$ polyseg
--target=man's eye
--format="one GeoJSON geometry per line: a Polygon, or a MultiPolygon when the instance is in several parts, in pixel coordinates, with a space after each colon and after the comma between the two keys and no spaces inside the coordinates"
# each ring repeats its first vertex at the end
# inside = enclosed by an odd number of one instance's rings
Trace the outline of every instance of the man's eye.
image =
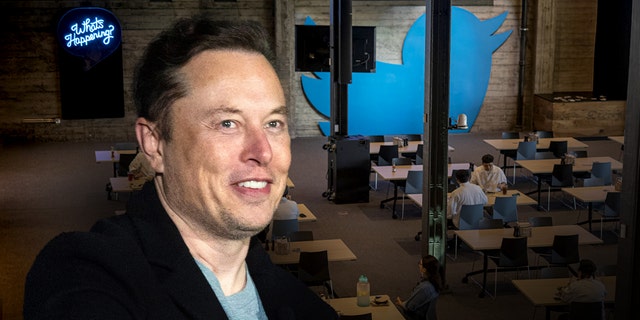
{"type": "Polygon", "coordinates": [[[282,122],[280,121],[271,121],[267,123],[267,126],[271,128],[277,128],[282,126],[282,122]]]}
{"type": "Polygon", "coordinates": [[[225,128],[229,128],[233,127],[233,121],[229,120],[225,120],[221,122],[221,126],[225,128]]]}

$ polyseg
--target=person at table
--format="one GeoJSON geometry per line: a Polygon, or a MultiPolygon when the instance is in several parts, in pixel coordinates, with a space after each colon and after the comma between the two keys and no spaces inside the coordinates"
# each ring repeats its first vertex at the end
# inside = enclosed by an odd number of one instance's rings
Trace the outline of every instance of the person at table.
{"type": "Polygon", "coordinates": [[[596,302],[603,301],[607,293],[605,286],[601,281],[595,278],[595,276],[597,269],[596,265],[592,260],[585,259],[580,261],[580,262],[577,274],[577,278],[573,278],[566,286],[559,288],[558,293],[559,298],[566,303],[577,302],[596,302]]]}
{"type": "Polygon", "coordinates": [[[398,308],[405,317],[410,320],[417,319],[415,320],[435,319],[435,305],[440,292],[443,286],[443,282],[441,274],[439,261],[433,255],[428,255],[420,259],[418,266],[420,274],[420,282],[414,287],[410,296],[407,300],[403,301],[400,297],[397,297],[395,303],[398,308]],[[431,314],[427,313],[431,310],[431,314]]]}
{"type": "MultiPolygon", "coordinates": [[[[288,231],[287,233],[295,231],[298,231],[298,226],[297,222],[299,217],[299,210],[297,202],[293,201],[288,193],[288,187],[285,187],[285,190],[276,209],[273,217],[273,221],[280,220],[295,220],[296,222],[294,229],[288,231]]],[[[265,242],[270,228],[268,224],[267,227],[258,234],[258,237],[261,242],[265,242]]]]}
{"type": "Polygon", "coordinates": [[[129,172],[133,174],[134,179],[142,179],[146,181],[152,181],[155,176],[155,170],[151,166],[146,156],[143,152],[138,152],[132,161],[129,166],[129,172]]]}
{"type": "Polygon", "coordinates": [[[507,186],[507,180],[506,176],[501,168],[493,164],[494,158],[491,154],[485,154],[482,158],[482,165],[476,167],[471,176],[470,182],[479,186],[486,192],[499,192],[502,188],[507,186]]]}
{"type": "Polygon", "coordinates": [[[459,185],[460,186],[453,191],[448,199],[447,216],[454,228],[459,228],[459,224],[460,218],[459,214],[463,205],[487,204],[488,200],[487,195],[483,192],[482,188],[475,184],[469,182],[470,175],[468,170],[456,170],[455,177],[459,185]]]}
{"type": "Polygon", "coordinates": [[[135,130],[139,144],[156,173],[153,183],[147,183],[139,194],[133,195],[125,214],[100,221],[88,232],[65,233],[52,240],[37,257],[27,277],[25,289],[24,319],[338,319],[336,312],[303,284],[285,270],[272,264],[267,253],[254,236],[270,222],[286,185],[291,158],[286,99],[274,68],[269,36],[265,29],[253,22],[215,22],[202,16],[179,21],[152,41],[136,70],[133,91],[138,113],[135,130]]]}

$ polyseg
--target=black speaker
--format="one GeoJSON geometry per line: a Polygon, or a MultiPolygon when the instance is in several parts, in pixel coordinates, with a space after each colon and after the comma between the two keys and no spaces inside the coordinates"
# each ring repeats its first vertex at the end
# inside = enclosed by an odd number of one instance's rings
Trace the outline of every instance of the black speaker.
{"type": "Polygon", "coordinates": [[[330,153],[330,164],[332,187],[333,192],[332,199],[336,204],[347,203],[364,203],[369,202],[370,153],[369,140],[361,136],[357,136],[351,137],[347,136],[338,138],[335,142],[335,147],[330,153]]]}
{"type": "Polygon", "coordinates": [[[627,100],[627,88],[629,63],[631,21],[631,0],[622,0],[618,1],[604,0],[599,0],[598,5],[594,59],[593,94],[596,96],[604,95],[609,100],[627,100]]]}

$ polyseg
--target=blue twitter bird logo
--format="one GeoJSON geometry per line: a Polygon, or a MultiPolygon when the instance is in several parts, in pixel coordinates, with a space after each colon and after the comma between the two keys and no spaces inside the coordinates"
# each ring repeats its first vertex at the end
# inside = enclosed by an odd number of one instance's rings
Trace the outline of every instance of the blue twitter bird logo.
{"type": "MultiPolygon", "coordinates": [[[[349,134],[373,135],[396,134],[421,134],[423,130],[424,90],[425,15],[421,15],[414,23],[407,33],[403,46],[402,64],[394,64],[376,61],[376,73],[353,73],[348,95],[348,118],[349,134]]],[[[493,35],[506,19],[507,12],[486,21],[481,21],[470,12],[459,7],[452,7],[450,86],[450,115],[455,118],[460,113],[466,113],[469,129],[473,126],[479,112],[488,87],[491,68],[491,56],[507,39],[512,31],[493,35]]],[[[317,111],[328,118],[330,114],[330,74],[326,72],[315,72],[313,78],[302,74],[301,79],[303,91],[307,99],[317,111]]],[[[324,135],[331,135],[330,122],[318,122],[319,127],[324,135]]],[[[307,17],[305,25],[314,25],[314,21],[307,17]]]]}

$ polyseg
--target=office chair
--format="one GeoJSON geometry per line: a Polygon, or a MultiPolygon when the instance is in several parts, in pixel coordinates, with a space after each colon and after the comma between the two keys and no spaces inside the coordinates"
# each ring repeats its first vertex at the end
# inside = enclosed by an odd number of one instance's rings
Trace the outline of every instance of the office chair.
{"type": "Polygon", "coordinates": [[[603,234],[603,222],[620,221],[621,199],[621,192],[607,192],[605,200],[604,207],[601,213],[600,224],[600,237],[602,240],[603,234]]]}
{"type": "Polygon", "coordinates": [[[514,158],[513,171],[513,184],[515,184],[516,175],[515,172],[516,168],[518,167],[515,161],[520,160],[535,160],[536,149],[537,145],[535,141],[519,142],[518,147],[516,153],[516,157],[514,158]]]}
{"type": "Polygon", "coordinates": [[[567,148],[568,142],[565,140],[561,141],[550,141],[549,148],[549,152],[552,152],[553,154],[556,158],[560,158],[564,156],[567,152],[567,148]]]}
{"type": "Polygon", "coordinates": [[[304,230],[306,231],[296,231],[289,233],[289,241],[293,242],[304,241],[310,241],[314,240],[313,233],[314,232],[310,231],[304,230]]]}
{"type": "Polygon", "coordinates": [[[405,186],[399,188],[403,191],[402,204],[401,221],[404,217],[405,197],[406,194],[422,194],[423,178],[423,170],[409,170],[406,181],[405,186]]]}
{"type": "MultiPolygon", "coordinates": [[[[572,164],[555,164],[551,175],[550,179],[545,179],[542,181],[548,185],[547,192],[548,195],[546,212],[550,210],[550,204],[551,192],[557,191],[561,191],[562,188],[570,187],[574,187],[573,166],[572,164]]],[[[575,210],[576,208],[576,201],[573,197],[573,204],[572,209],[575,210]]]]}
{"type": "Polygon", "coordinates": [[[517,212],[517,204],[516,206],[517,197],[511,196],[509,197],[499,196],[495,198],[495,202],[493,208],[493,212],[492,219],[502,219],[505,226],[518,221],[517,212]]]}
{"type": "Polygon", "coordinates": [[[493,296],[495,300],[497,293],[497,274],[500,269],[516,269],[516,271],[522,268],[526,268],[530,279],[530,270],[528,260],[527,237],[520,237],[518,238],[504,238],[503,237],[499,254],[495,256],[487,256],[496,266],[494,274],[494,292],[493,296]]]}
{"type": "MultiPolygon", "coordinates": [[[[458,230],[464,230],[479,229],[479,222],[484,216],[483,209],[484,211],[484,204],[478,204],[474,205],[462,205],[459,215],[459,223],[458,230]]],[[[454,256],[453,260],[457,260],[458,242],[458,238],[456,234],[455,239],[455,243],[454,256]]]]}
{"type": "Polygon", "coordinates": [[[301,251],[300,254],[298,268],[298,279],[308,286],[321,286],[329,290],[328,296],[332,298],[334,297],[334,292],[330,275],[327,250],[322,250],[324,251],[310,252],[301,251]]]}
{"type": "MultiPolygon", "coordinates": [[[[514,150],[501,150],[500,153],[497,163],[500,163],[500,157],[504,156],[505,158],[505,166],[502,167],[503,170],[506,170],[506,158],[510,158],[515,159],[516,157],[516,151],[514,150]]],[[[501,137],[503,139],[520,139],[520,135],[519,132],[502,132],[501,137]]]]}

